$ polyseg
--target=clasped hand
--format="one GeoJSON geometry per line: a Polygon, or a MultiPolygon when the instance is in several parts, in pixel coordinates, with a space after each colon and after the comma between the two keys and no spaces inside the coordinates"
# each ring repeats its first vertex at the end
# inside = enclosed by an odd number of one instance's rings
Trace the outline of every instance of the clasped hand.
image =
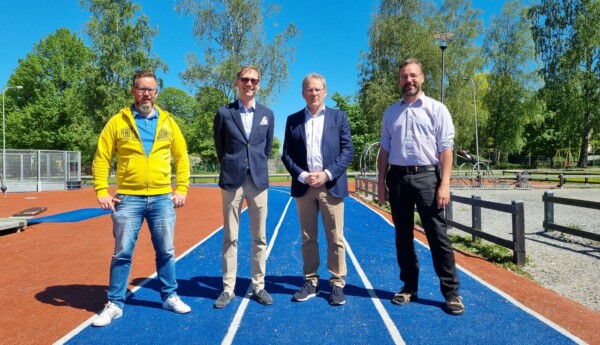
{"type": "Polygon", "coordinates": [[[305,181],[309,186],[314,188],[318,188],[322,186],[329,180],[328,175],[323,171],[319,171],[321,172],[309,172],[307,176],[305,177],[305,181]]]}

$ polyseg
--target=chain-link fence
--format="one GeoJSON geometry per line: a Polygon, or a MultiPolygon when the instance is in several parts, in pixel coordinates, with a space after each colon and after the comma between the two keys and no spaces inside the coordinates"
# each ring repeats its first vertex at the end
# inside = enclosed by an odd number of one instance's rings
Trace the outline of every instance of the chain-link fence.
{"type": "Polygon", "coordinates": [[[13,149],[3,151],[0,157],[0,161],[2,169],[0,173],[9,192],[22,192],[70,189],[74,187],[81,187],[81,155],[79,151],[31,150],[22,150],[13,149]]]}

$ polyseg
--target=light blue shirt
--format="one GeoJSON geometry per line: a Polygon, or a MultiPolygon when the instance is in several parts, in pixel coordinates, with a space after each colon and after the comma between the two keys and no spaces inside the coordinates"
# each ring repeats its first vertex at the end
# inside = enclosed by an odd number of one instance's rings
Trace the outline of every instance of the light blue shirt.
{"type": "Polygon", "coordinates": [[[388,164],[404,166],[416,166],[439,165],[440,153],[448,149],[452,149],[454,142],[455,131],[450,113],[444,104],[422,94],[414,103],[410,104],[403,99],[389,107],[384,113],[381,133],[380,146],[389,153],[388,164]]]}
{"type": "Polygon", "coordinates": [[[247,109],[243,106],[242,102],[238,100],[239,107],[240,111],[240,113],[246,136],[249,140],[250,136],[252,127],[255,108],[255,104],[254,101],[253,101],[251,106],[247,109]]]}
{"type": "Polygon", "coordinates": [[[154,109],[153,113],[147,117],[140,114],[136,111],[135,107],[132,107],[132,112],[134,116],[134,120],[136,124],[145,153],[147,157],[150,155],[154,142],[156,133],[157,125],[158,118],[156,109],[154,109]]]}

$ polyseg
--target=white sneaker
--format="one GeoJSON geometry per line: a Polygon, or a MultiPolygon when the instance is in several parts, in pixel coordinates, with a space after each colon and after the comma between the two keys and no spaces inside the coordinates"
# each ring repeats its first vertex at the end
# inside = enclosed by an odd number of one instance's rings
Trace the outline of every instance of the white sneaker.
{"type": "Polygon", "coordinates": [[[167,310],[173,311],[173,312],[182,314],[187,313],[191,311],[191,308],[186,304],[176,295],[171,295],[168,299],[164,301],[162,307],[167,310]]]}
{"type": "Polygon", "coordinates": [[[119,318],[124,314],[121,308],[115,304],[109,301],[106,305],[104,309],[93,322],[92,325],[98,327],[107,325],[111,323],[113,319],[119,318]]]}

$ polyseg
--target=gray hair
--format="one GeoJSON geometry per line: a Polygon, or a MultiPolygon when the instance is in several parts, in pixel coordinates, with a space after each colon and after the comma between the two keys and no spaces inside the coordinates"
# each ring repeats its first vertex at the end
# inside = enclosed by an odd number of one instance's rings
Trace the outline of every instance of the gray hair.
{"type": "Polygon", "coordinates": [[[302,82],[302,86],[303,90],[304,88],[308,83],[311,80],[315,79],[320,80],[323,84],[323,86],[326,90],[326,82],[325,78],[321,75],[317,73],[309,73],[309,74],[305,76],[302,82]]]}

